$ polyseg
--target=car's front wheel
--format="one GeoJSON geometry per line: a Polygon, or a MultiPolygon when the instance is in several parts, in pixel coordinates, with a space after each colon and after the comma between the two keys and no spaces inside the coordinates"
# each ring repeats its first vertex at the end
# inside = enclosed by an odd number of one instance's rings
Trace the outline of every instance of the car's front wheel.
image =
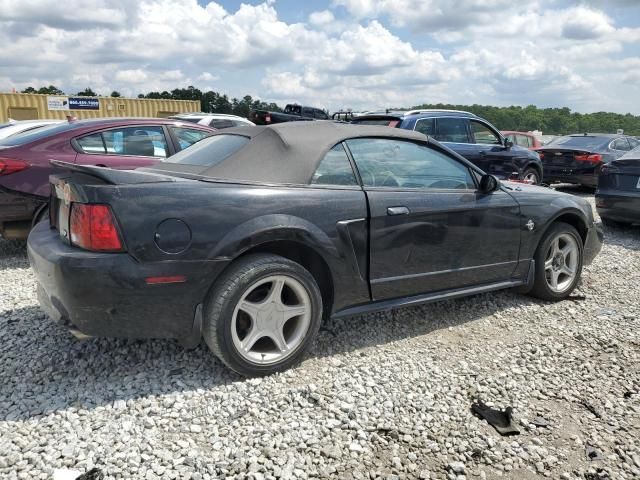
{"type": "Polygon", "coordinates": [[[574,227],[562,222],[557,222],[550,227],[543,237],[534,256],[535,264],[535,278],[534,285],[529,294],[545,300],[558,301],[566,299],[572,292],[578,284],[581,274],[583,262],[583,246],[581,237],[574,227]]]}
{"type": "Polygon", "coordinates": [[[203,336],[208,346],[228,367],[245,376],[260,376],[287,369],[298,361],[311,343],[319,328],[322,315],[322,298],[318,287],[312,275],[300,265],[283,257],[261,254],[248,256],[239,260],[226,271],[213,288],[206,303],[203,324],[203,336]]]}

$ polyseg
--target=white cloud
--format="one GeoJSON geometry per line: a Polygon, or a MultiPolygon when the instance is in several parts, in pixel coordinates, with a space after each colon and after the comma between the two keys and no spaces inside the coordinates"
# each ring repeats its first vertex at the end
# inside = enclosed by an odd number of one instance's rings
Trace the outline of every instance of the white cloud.
{"type": "Polygon", "coordinates": [[[501,0],[326,0],[327,7],[305,12],[301,23],[284,22],[279,2],[247,3],[229,11],[213,0],[203,6],[195,0],[68,0],[63,8],[52,0],[23,0],[19,2],[0,2],[0,44],[11,45],[0,52],[0,90],[54,84],[71,93],[89,87],[104,94],[116,89],[126,95],[191,85],[237,96],[250,92],[264,99],[304,101],[333,109],[342,107],[367,108],[410,105],[427,102],[564,105],[585,110],[630,109],[640,114],[640,99],[636,85],[640,68],[640,28],[622,15],[638,15],[637,3],[619,0],[616,8],[602,10],[604,0],[585,1],[574,7],[558,0],[535,0],[527,3],[501,0]]]}

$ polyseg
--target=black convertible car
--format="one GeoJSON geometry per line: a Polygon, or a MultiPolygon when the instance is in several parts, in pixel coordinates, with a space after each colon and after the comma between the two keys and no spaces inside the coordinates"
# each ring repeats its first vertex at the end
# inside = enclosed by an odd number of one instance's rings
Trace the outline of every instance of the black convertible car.
{"type": "Polygon", "coordinates": [[[298,360],[312,341],[324,318],[345,316],[514,287],[548,300],[566,299],[578,283],[583,265],[590,263],[601,248],[602,232],[585,200],[545,188],[519,184],[502,184],[447,148],[415,131],[326,122],[303,122],[225,130],[147,170],[127,171],[59,163],[68,173],[51,177],[50,221],[37,224],[28,240],[28,254],[39,284],[39,302],[53,318],[79,335],[98,336],[179,338],[185,346],[196,346],[203,337],[213,352],[231,368],[244,375],[260,375],[287,368],[298,360]]]}

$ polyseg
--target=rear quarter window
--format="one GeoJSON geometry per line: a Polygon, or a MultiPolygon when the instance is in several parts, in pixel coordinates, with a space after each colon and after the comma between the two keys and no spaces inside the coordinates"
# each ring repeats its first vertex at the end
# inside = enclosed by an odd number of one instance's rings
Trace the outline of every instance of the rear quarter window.
{"type": "Polygon", "coordinates": [[[212,167],[220,163],[243,147],[249,142],[249,138],[241,135],[227,134],[216,135],[203,139],[190,147],[165,160],[164,163],[191,165],[212,167]]]}

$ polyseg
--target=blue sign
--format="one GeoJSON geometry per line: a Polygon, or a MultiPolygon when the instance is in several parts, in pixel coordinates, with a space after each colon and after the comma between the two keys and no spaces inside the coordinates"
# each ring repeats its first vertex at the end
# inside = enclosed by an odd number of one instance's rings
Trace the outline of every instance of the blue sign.
{"type": "Polygon", "coordinates": [[[99,110],[99,99],[95,98],[83,97],[69,97],[68,102],[68,106],[69,110],[99,110]]]}

